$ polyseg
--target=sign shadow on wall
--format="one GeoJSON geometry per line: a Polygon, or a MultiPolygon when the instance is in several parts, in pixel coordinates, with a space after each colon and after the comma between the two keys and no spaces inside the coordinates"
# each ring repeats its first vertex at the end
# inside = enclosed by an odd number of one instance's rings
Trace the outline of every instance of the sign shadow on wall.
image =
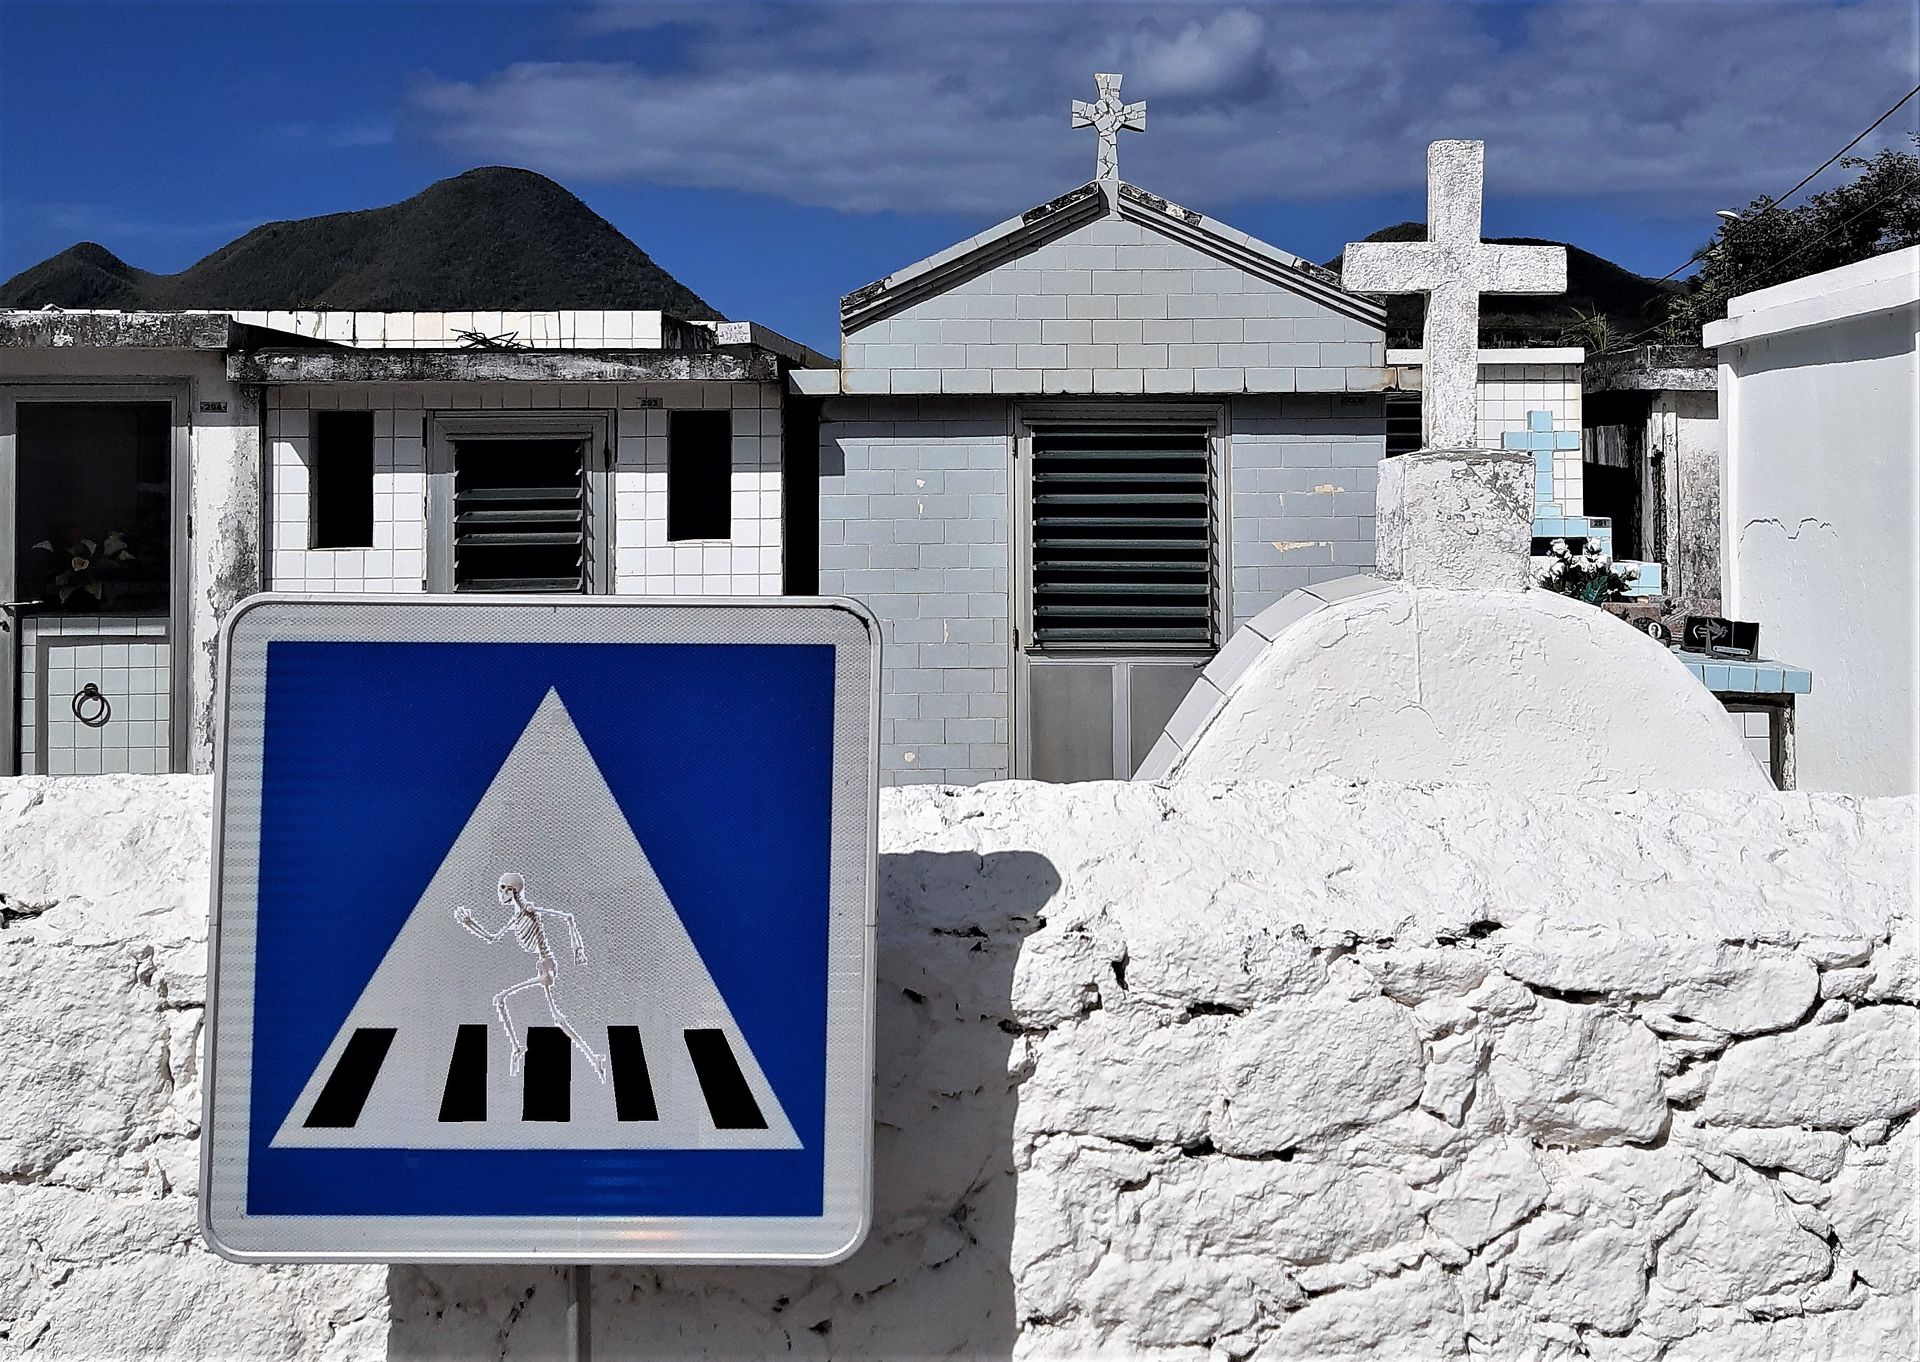
{"type": "MultiPolygon", "coordinates": [[[[601,1267],[593,1271],[592,1338],[595,1356],[916,1358],[932,1356],[1010,1358],[1016,1337],[1011,1251],[1015,1212],[1014,1129],[1018,1095],[1013,979],[1025,938],[1040,928],[1061,882],[1053,863],[1035,852],[916,852],[879,856],[876,943],[873,1216],[866,1242],[850,1259],[831,1267],[601,1267]]],[[[389,1269],[390,1360],[491,1354],[505,1362],[565,1356],[565,1270],[509,1266],[406,1266],[389,1269]]]]}

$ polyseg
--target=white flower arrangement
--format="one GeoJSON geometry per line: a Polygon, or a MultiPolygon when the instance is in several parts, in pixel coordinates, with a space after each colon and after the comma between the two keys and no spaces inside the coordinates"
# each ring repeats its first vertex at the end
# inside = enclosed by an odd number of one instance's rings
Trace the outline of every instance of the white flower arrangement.
{"type": "Polygon", "coordinates": [[[1574,552],[1565,538],[1556,538],[1550,543],[1548,558],[1536,573],[1536,582],[1541,588],[1582,599],[1592,604],[1619,598],[1638,577],[1638,567],[1620,566],[1595,540],[1588,540],[1578,553],[1574,552]]]}

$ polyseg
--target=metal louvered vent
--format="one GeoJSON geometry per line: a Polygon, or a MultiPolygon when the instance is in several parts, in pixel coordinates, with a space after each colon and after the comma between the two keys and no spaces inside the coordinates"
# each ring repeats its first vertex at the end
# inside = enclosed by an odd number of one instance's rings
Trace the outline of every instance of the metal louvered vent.
{"type": "Polygon", "coordinates": [[[489,439],[456,442],[454,464],[453,578],[455,590],[466,592],[582,592],[586,582],[585,443],[579,440],[489,439]]]}
{"type": "Polygon", "coordinates": [[[1423,443],[1422,424],[1422,393],[1387,393],[1385,404],[1386,432],[1386,456],[1393,457],[1418,450],[1423,443]]]}
{"type": "Polygon", "coordinates": [[[1035,430],[1032,443],[1033,532],[1032,549],[1034,642],[1038,645],[1207,646],[1213,643],[1213,544],[1210,485],[1209,428],[1197,424],[1123,428],[1053,426],[1035,430]]]}

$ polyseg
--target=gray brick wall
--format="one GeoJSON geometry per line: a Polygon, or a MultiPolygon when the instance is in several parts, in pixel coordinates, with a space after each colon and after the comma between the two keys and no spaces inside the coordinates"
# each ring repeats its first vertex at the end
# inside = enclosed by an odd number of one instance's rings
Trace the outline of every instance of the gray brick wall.
{"type": "Polygon", "coordinates": [[[1009,776],[1010,545],[1008,519],[1008,411],[1002,400],[934,399],[829,400],[821,427],[819,590],[859,598],[880,618],[884,645],[881,750],[882,781],[976,783],[1009,776]]]}
{"type": "Polygon", "coordinates": [[[1245,272],[1134,221],[1107,216],[849,335],[843,341],[844,391],[870,394],[1001,393],[1141,394],[1330,392],[1381,387],[1385,340],[1380,330],[1327,309],[1301,293],[1245,272]]]}
{"type": "Polygon", "coordinates": [[[1377,464],[1385,455],[1384,399],[1370,394],[1353,403],[1337,395],[1297,395],[1286,397],[1243,397],[1230,403],[1231,624],[1234,629],[1291,590],[1371,570],[1374,565],[1374,507],[1377,464]]]}

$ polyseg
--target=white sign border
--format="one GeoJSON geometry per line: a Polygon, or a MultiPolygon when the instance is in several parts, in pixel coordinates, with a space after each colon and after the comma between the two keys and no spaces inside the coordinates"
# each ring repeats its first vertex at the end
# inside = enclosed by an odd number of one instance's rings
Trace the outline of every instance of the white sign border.
{"type": "Polygon", "coordinates": [[[880,678],[880,625],[858,601],[823,597],[600,597],[299,594],[267,593],[248,598],[233,609],[222,629],[199,1204],[200,1229],[209,1248],[235,1262],[827,1265],[848,1258],[864,1241],[871,1219],[874,988],[880,678]],[[836,648],[827,1001],[827,1060],[822,1215],[814,1217],[247,1216],[253,982],[266,644],[282,639],[326,641],[828,643],[836,648]],[[282,632],[261,633],[278,611],[282,632]]]}

